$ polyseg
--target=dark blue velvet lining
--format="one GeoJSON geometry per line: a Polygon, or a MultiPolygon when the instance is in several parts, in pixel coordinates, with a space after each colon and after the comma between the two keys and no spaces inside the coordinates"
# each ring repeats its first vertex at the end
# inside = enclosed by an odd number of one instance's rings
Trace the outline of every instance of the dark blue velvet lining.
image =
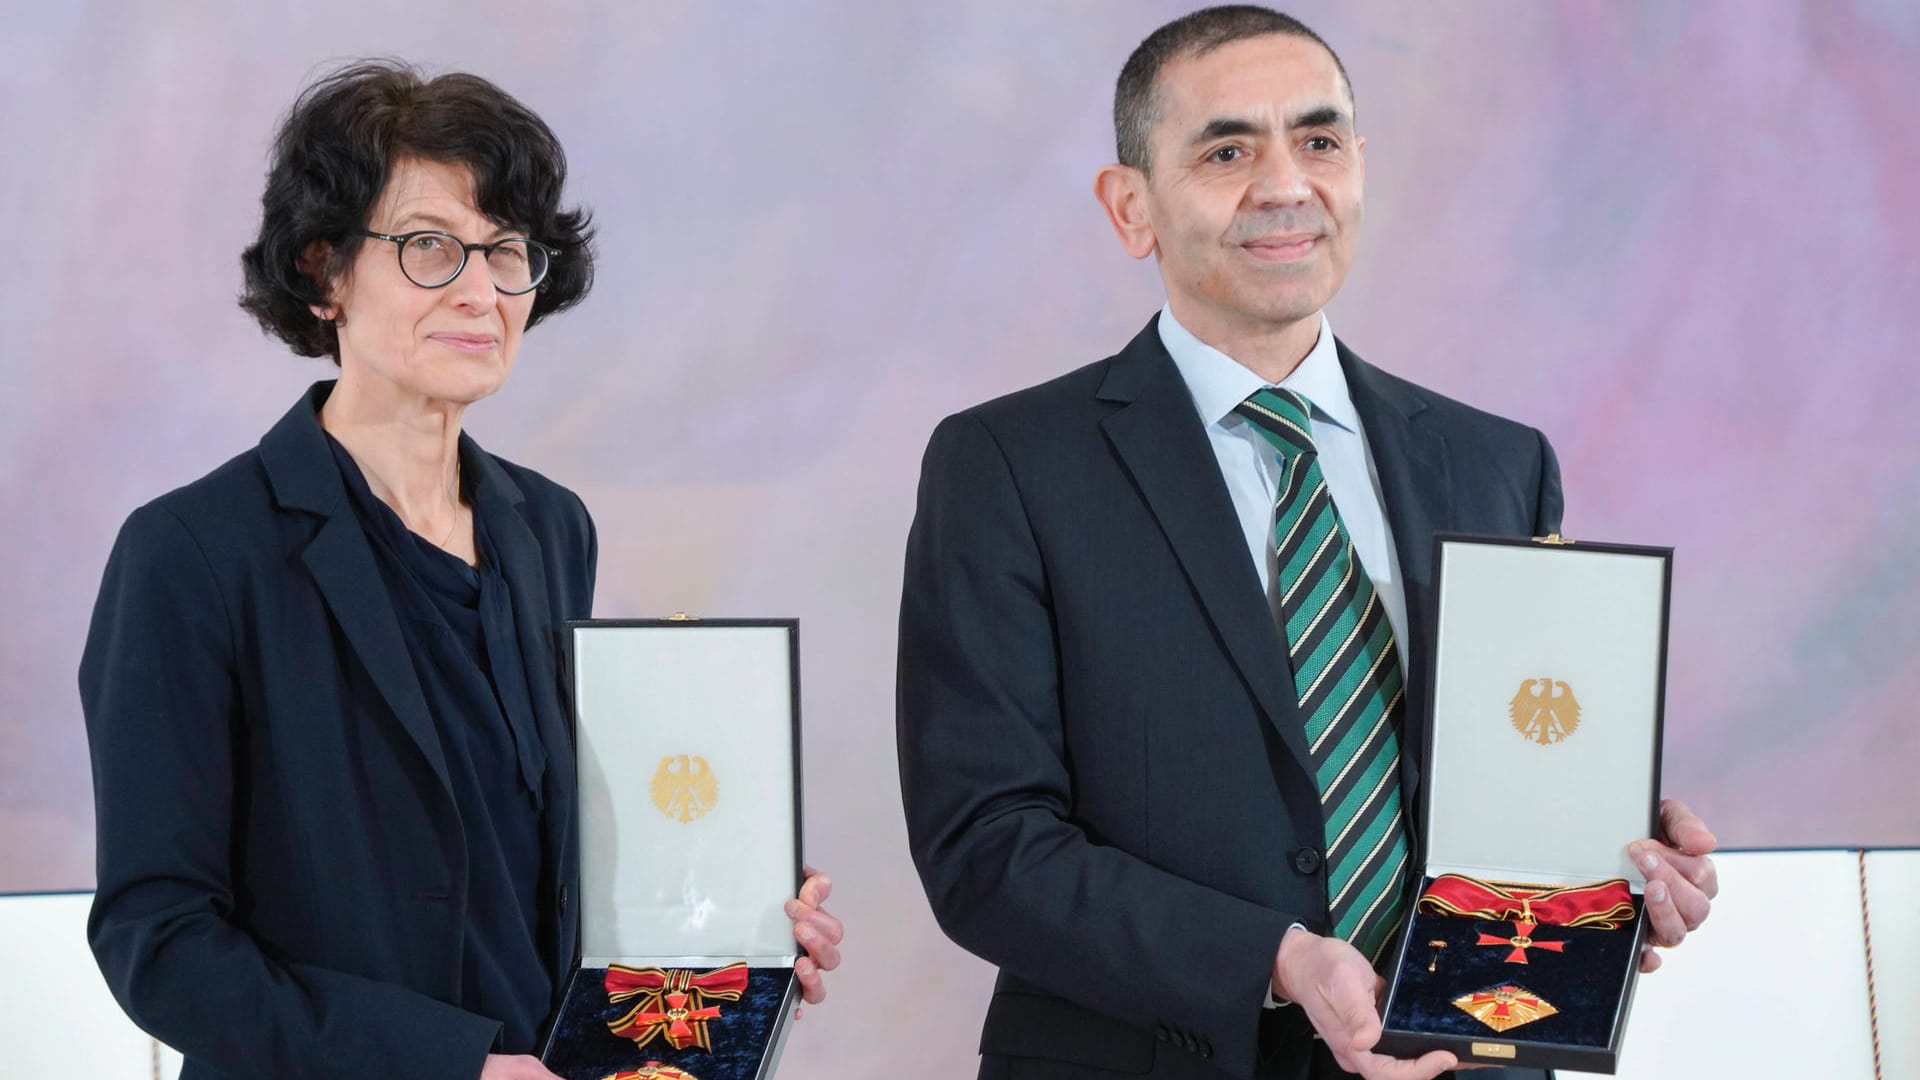
{"type": "Polygon", "coordinates": [[[701,1080],[753,1080],[768,1045],[777,1030],[776,1023],[793,974],[790,968],[750,968],[748,986],[739,1002],[718,1002],[723,1014],[709,1023],[712,1052],[695,1046],[677,1051],[661,1036],[639,1050],[631,1040],[613,1035],[607,1026],[630,1010],[635,1002],[609,1003],[604,986],[605,968],[580,968],[572,979],[543,1058],[548,1068],[566,1080],[595,1080],[654,1061],[683,1068],[701,1080]]]}
{"type": "Polygon", "coordinates": [[[1603,1049],[1610,1045],[1615,1014],[1634,960],[1635,925],[1610,930],[1539,925],[1532,936],[1538,941],[1564,941],[1564,950],[1558,953],[1536,947],[1527,950],[1527,964],[1507,963],[1511,947],[1478,945],[1481,932],[1507,938],[1514,935],[1514,923],[1433,914],[1417,913],[1410,922],[1403,965],[1397,973],[1384,1026],[1391,1031],[1556,1044],[1603,1049]],[[1453,999],[1504,984],[1519,985],[1558,1010],[1557,1014],[1498,1033],[1453,1004],[1453,999]],[[1446,947],[1436,950],[1429,942],[1445,939],[1446,947]]]}

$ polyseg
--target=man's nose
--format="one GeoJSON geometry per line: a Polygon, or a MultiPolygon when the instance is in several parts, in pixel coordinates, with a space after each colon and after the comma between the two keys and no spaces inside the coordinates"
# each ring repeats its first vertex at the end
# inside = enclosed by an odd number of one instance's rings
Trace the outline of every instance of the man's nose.
{"type": "Polygon", "coordinates": [[[1271,206],[1294,205],[1308,201],[1312,196],[1312,190],[1306,173],[1291,154],[1283,151],[1266,155],[1257,165],[1247,198],[1257,206],[1271,206]]]}

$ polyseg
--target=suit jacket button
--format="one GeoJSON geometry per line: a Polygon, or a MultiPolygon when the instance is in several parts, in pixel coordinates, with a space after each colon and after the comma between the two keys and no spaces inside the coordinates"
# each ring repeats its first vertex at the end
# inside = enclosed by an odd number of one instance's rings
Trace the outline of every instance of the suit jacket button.
{"type": "Polygon", "coordinates": [[[568,907],[570,895],[569,885],[563,882],[560,886],[558,896],[558,905],[559,911],[563,916],[566,912],[568,907]]]}
{"type": "Polygon", "coordinates": [[[1303,876],[1312,876],[1320,870],[1323,861],[1320,853],[1314,847],[1306,846],[1297,849],[1291,853],[1292,865],[1296,872],[1303,876]]]}

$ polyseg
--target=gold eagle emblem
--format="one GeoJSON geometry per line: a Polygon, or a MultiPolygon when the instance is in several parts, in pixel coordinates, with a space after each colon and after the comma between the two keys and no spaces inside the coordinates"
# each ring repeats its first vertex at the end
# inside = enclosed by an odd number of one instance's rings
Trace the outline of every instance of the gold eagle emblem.
{"type": "Polygon", "coordinates": [[[1579,725],[1582,712],[1569,683],[1548,678],[1530,678],[1523,681],[1509,704],[1509,714],[1513,725],[1520,734],[1542,745],[1548,745],[1562,741],[1572,735],[1579,725]]]}
{"type": "Polygon", "coordinates": [[[683,823],[691,822],[704,816],[714,808],[718,798],[718,782],[707,761],[703,757],[683,755],[662,758],[651,782],[650,789],[654,803],[663,814],[683,823]]]}

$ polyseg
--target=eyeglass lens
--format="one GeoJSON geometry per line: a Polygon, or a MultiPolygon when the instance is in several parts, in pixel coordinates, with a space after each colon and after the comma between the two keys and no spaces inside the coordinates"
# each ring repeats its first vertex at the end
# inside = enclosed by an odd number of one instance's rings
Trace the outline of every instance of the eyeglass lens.
{"type": "MultiPolygon", "coordinates": [[[[448,234],[428,232],[414,236],[400,247],[402,269],[411,281],[423,287],[438,287],[451,281],[460,272],[465,251],[457,239],[448,234]]],[[[495,286],[503,292],[522,293],[534,287],[543,279],[547,269],[547,251],[522,239],[511,239],[496,244],[485,254],[488,271],[495,286]]]]}

